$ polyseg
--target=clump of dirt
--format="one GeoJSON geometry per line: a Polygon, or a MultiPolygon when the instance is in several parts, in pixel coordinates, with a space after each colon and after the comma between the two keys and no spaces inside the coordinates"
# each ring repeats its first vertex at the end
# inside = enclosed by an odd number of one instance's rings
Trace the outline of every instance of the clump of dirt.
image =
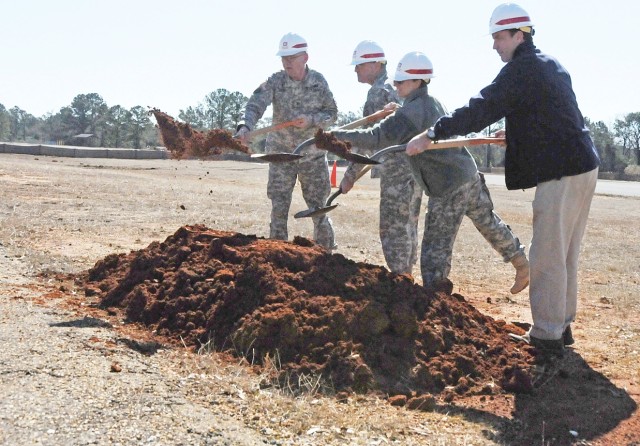
{"type": "Polygon", "coordinates": [[[149,111],[156,119],[164,146],[169,150],[173,158],[180,159],[189,157],[204,158],[214,155],[218,155],[222,153],[222,149],[231,149],[245,153],[250,153],[249,148],[233,137],[229,131],[221,129],[215,129],[204,132],[192,129],[189,124],[175,121],[172,117],[158,109],[154,108],[149,111]]]}
{"type": "Polygon", "coordinates": [[[341,141],[329,132],[319,128],[314,137],[315,139],[315,144],[317,148],[326,150],[342,158],[346,158],[351,152],[352,143],[345,141],[341,141]]]}
{"type": "Polygon", "coordinates": [[[264,239],[249,235],[215,230],[197,225],[182,227],[163,242],[153,242],[147,248],[125,254],[112,254],[97,262],[93,268],[75,277],[86,294],[98,297],[102,307],[121,312],[128,321],[142,323],[159,335],[197,348],[206,343],[218,350],[245,357],[259,366],[268,362],[280,364],[275,378],[290,385],[305,377],[322,375],[337,392],[379,392],[390,397],[399,396],[409,405],[431,394],[450,401],[460,396],[532,391],[532,381],[529,373],[533,351],[509,342],[506,322],[494,320],[478,311],[460,295],[429,291],[413,282],[412,276],[394,274],[382,267],[352,261],[339,254],[332,254],[307,239],[298,237],[292,242],[264,239]]]}

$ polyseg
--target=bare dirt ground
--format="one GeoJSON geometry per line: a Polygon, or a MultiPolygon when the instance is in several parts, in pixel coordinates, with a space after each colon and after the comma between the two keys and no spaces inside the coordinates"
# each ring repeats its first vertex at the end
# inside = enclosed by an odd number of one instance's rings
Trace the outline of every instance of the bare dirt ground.
{"type": "MultiPolygon", "coordinates": [[[[470,397],[452,404],[439,403],[432,413],[391,406],[386,399],[371,395],[324,396],[317,381],[302,382],[304,393],[262,386],[269,369],[247,365],[242,359],[170,345],[139,324],[123,324],[116,314],[96,308],[72,280],[62,280],[59,273],[82,273],[107,256],[145,249],[153,241],[163,241],[185,225],[201,224],[212,229],[267,236],[269,203],[265,196],[266,166],[261,164],[214,161],[72,159],[15,155],[0,155],[0,180],[3,190],[0,212],[0,393],[0,443],[5,444],[265,444],[555,444],[640,445],[640,418],[636,409],[640,396],[640,294],[639,199],[596,195],[581,258],[579,315],[573,330],[577,342],[556,377],[532,394],[499,394],[489,397],[470,397]]],[[[514,270],[503,263],[467,221],[458,235],[452,275],[455,291],[483,313],[497,320],[530,322],[526,292],[514,297],[508,293],[514,270]]],[[[377,233],[378,181],[365,176],[332,213],[339,246],[337,252],[354,261],[384,265],[377,233]]],[[[531,191],[506,191],[504,187],[491,187],[496,209],[526,245],[530,240],[531,191]]],[[[311,236],[311,221],[290,219],[290,235],[311,236]]],[[[306,208],[297,189],[290,214],[306,208]]]]}

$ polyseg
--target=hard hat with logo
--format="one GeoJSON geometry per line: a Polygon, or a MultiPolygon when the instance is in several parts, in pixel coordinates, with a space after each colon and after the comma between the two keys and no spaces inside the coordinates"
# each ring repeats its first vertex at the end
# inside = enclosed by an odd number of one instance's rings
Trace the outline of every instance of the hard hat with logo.
{"type": "Polygon", "coordinates": [[[525,32],[531,32],[533,25],[528,13],[520,6],[514,3],[504,3],[495,8],[490,19],[490,34],[509,29],[519,29],[525,32]]]}
{"type": "Polygon", "coordinates": [[[411,52],[402,57],[402,58],[398,64],[393,81],[402,81],[412,79],[428,80],[434,77],[433,72],[433,65],[427,56],[420,52],[411,52]]]}
{"type": "Polygon", "coordinates": [[[351,65],[358,65],[369,62],[386,62],[387,60],[382,47],[375,42],[370,40],[365,40],[358,44],[353,53],[351,65]]]}
{"type": "Polygon", "coordinates": [[[305,39],[299,35],[295,33],[286,33],[281,39],[279,45],[279,50],[276,55],[279,56],[288,56],[296,54],[307,51],[307,43],[305,39]]]}

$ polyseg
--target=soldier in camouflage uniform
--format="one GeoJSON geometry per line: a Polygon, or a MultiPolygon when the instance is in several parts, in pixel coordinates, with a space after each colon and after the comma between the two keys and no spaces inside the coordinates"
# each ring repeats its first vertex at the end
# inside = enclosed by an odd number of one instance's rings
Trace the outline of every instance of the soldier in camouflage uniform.
{"type": "MultiPolygon", "coordinates": [[[[244,140],[247,132],[253,128],[270,104],[273,108],[273,124],[297,119],[301,119],[301,124],[269,134],[266,140],[266,153],[274,153],[291,152],[300,142],[313,137],[318,127],[326,128],[337,120],[337,106],[325,78],[319,73],[308,68],[307,42],[300,36],[289,32],[281,40],[278,55],[282,57],[283,70],[272,75],[254,91],[245,108],[243,118],[238,127],[237,136],[244,140]]],[[[270,238],[288,240],[287,222],[294,186],[299,178],[304,199],[308,208],[323,207],[331,191],[331,186],[326,151],[320,150],[313,146],[305,151],[305,156],[298,161],[287,163],[270,163],[267,196],[272,202],[270,226],[270,238]]],[[[332,223],[327,215],[313,217],[314,231],[314,241],[328,249],[335,249],[335,239],[332,223]]]]}
{"type": "MultiPolygon", "coordinates": [[[[383,253],[389,269],[393,272],[411,274],[413,267],[417,262],[418,235],[417,231],[422,192],[416,185],[409,169],[407,156],[401,153],[388,155],[380,167],[380,195],[379,230],[383,253]]],[[[383,50],[377,43],[370,41],[363,41],[354,50],[352,63],[355,67],[359,82],[371,84],[364,107],[364,115],[367,116],[384,108],[389,104],[397,104],[399,98],[391,84],[387,81],[386,58],[383,50]]],[[[359,164],[350,164],[346,171],[340,186],[343,193],[347,193],[351,188],[358,173],[364,166],[359,164]]],[[[383,147],[363,137],[362,144],[355,143],[352,151],[370,154],[377,148],[383,147]]],[[[368,134],[373,135],[378,132],[385,132],[388,126],[393,124],[393,118],[390,122],[368,134]]],[[[349,132],[337,132],[333,133],[340,139],[350,140],[349,132]]],[[[411,138],[412,134],[405,136],[407,140],[411,138]]]]}
{"type": "MultiPolygon", "coordinates": [[[[421,250],[421,270],[423,283],[425,287],[451,290],[449,275],[454,242],[463,217],[467,215],[492,247],[501,254],[505,262],[525,258],[524,247],[494,211],[490,195],[482,176],[478,171],[474,160],[466,148],[451,149],[424,152],[419,155],[409,157],[410,170],[418,184],[429,197],[424,233],[421,250]]],[[[383,121],[366,136],[360,135],[349,139],[354,143],[372,138],[380,146],[389,146],[398,142],[403,143],[434,123],[445,111],[441,104],[434,98],[428,95],[428,84],[433,76],[433,65],[423,53],[409,53],[402,58],[396,71],[394,84],[400,97],[404,98],[403,106],[383,121]]],[[[515,273],[517,278],[511,291],[516,294],[528,285],[528,267],[525,282],[522,273],[518,281],[518,268],[515,273]]]]}

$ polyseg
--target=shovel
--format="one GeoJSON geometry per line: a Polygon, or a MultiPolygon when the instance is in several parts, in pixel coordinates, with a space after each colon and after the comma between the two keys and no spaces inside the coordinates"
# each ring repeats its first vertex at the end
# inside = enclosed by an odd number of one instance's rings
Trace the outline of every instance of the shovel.
{"type": "MultiPolygon", "coordinates": [[[[339,204],[332,204],[333,200],[339,196],[342,192],[341,188],[337,188],[339,189],[331,195],[327,200],[323,207],[317,207],[298,212],[294,216],[295,219],[301,218],[314,217],[318,216],[323,215],[336,208],[339,204]]],[[[369,172],[373,165],[366,165],[358,174],[356,177],[356,181],[369,172]]]]}
{"type": "MultiPolygon", "coordinates": [[[[339,189],[331,195],[326,201],[325,206],[313,208],[298,212],[294,216],[294,218],[299,218],[314,217],[322,215],[336,208],[339,204],[332,204],[333,200],[343,193],[340,187],[339,189]]],[[[384,154],[402,152],[406,149],[406,145],[397,145],[395,146],[391,146],[374,153],[371,157],[366,159],[370,161],[357,175],[355,181],[359,180],[363,176],[372,168],[371,161],[375,161],[376,164],[380,164],[377,160],[384,154]]]]}
{"type": "MultiPolygon", "coordinates": [[[[486,144],[494,144],[505,145],[505,138],[485,137],[483,138],[464,138],[445,140],[439,141],[430,145],[430,149],[442,149],[459,147],[467,145],[472,146],[486,144]]],[[[333,200],[341,194],[342,190],[340,188],[330,196],[327,200],[324,207],[317,207],[298,212],[294,216],[294,218],[300,218],[320,216],[336,208],[339,204],[332,204],[333,200]]],[[[406,151],[406,144],[401,145],[391,146],[374,153],[371,157],[371,160],[377,160],[386,154],[406,151]]],[[[356,181],[359,179],[371,169],[371,165],[366,165],[356,177],[356,181]]]]}
{"type": "MultiPolygon", "coordinates": [[[[262,161],[273,162],[285,162],[294,161],[302,158],[301,151],[315,142],[315,138],[311,138],[298,145],[294,151],[290,153],[284,152],[280,153],[258,154],[252,154],[251,157],[262,161]]],[[[338,129],[343,130],[353,129],[369,123],[375,122],[385,117],[393,112],[393,110],[380,110],[367,116],[338,128],[338,129]]],[[[355,154],[350,154],[350,161],[362,164],[372,164],[369,158],[353,153],[355,154]]]]}

